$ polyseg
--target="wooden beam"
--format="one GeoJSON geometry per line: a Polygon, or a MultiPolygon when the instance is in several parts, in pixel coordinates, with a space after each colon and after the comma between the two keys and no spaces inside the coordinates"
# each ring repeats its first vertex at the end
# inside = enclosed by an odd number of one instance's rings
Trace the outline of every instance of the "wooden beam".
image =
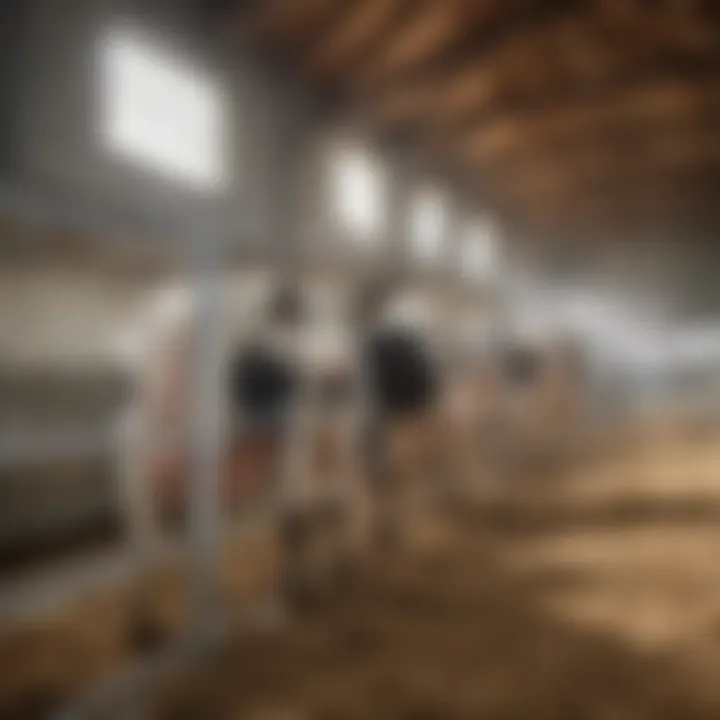
{"type": "Polygon", "coordinates": [[[356,2],[335,29],[334,33],[318,45],[308,58],[307,65],[311,73],[325,81],[333,82],[338,80],[344,72],[365,55],[365,51],[386,25],[391,22],[398,12],[398,0],[364,0],[364,2],[356,2]]]}
{"type": "Polygon", "coordinates": [[[461,117],[446,129],[450,132],[472,132],[511,119],[520,117],[528,124],[540,118],[567,112],[581,106],[596,107],[625,98],[641,94],[647,87],[665,83],[711,84],[720,80],[720,55],[713,58],[668,58],[629,68],[609,75],[592,83],[577,81],[551,88],[538,95],[511,95],[490,107],[482,106],[461,117]]]}
{"type": "Polygon", "coordinates": [[[687,124],[673,131],[671,127],[659,134],[649,133],[654,138],[638,144],[638,151],[633,154],[622,148],[587,141],[584,149],[579,145],[560,152],[538,147],[531,154],[519,155],[512,162],[482,163],[475,165],[476,178],[484,178],[494,204],[503,204],[507,215],[531,224],[541,218],[544,223],[562,224],[567,215],[580,215],[584,222],[597,217],[613,218],[618,204],[624,204],[624,215],[633,215],[638,222],[652,223],[652,193],[670,208],[678,219],[692,220],[693,214],[708,216],[714,212],[720,222],[716,209],[716,199],[720,194],[720,139],[715,129],[719,126],[710,118],[703,124],[687,124]],[[637,208],[644,208],[645,217],[637,208]]]}
{"type": "Polygon", "coordinates": [[[342,82],[335,83],[336,104],[343,106],[346,116],[357,118],[360,123],[382,128],[375,115],[374,108],[366,102],[363,96],[358,91],[358,85],[362,83],[368,72],[366,68],[374,59],[385,54],[398,34],[402,34],[416,22],[418,15],[428,8],[438,7],[435,0],[394,0],[393,11],[380,31],[365,40],[353,61],[348,64],[347,70],[342,77],[342,82]]]}
{"type": "Polygon", "coordinates": [[[612,207],[620,198],[631,204],[637,200],[671,193],[681,205],[690,203],[698,207],[704,204],[714,208],[716,194],[720,188],[720,163],[717,153],[714,157],[693,158],[683,162],[673,161],[669,164],[665,161],[649,162],[631,167],[624,167],[619,164],[582,173],[569,171],[565,174],[519,175],[498,184],[496,193],[514,203],[517,208],[532,212],[540,208],[546,208],[555,213],[571,212],[577,204],[600,207],[612,207]]]}
{"type": "Polygon", "coordinates": [[[474,127],[467,134],[458,136],[462,151],[471,154],[479,160],[501,160],[532,145],[541,146],[557,142],[561,144],[575,137],[582,137],[606,127],[611,131],[629,123],[652,129],[653,125],[685,120],[696,115],[717,117],[720,112],[720,76],[708,73],[707,77],[669,78],[658,77],[653,83],[633,85],[622,81],[615,92],[593,93],[561,103],[544,103],[534,112],[506,111],[490,121],[474,127]]]}
{"type": "Polygon", "coordinates": [[[315,26],[308,31],[294,47],[293,51],[300,63],[305,63],[307,58],[314,52],[317,46],[327,41],[337,29],[341,27],[346,18],[353,18],[355,9],[363,4],[363,0],[332,0],[324,9],[318,18],[315,26]]]}
{"type": "MultiPolygon", "coordinates": [[[[511,37],[549,23],[582,5],[582,0],[524,0],[520,2],[509,2],[499,3],[497,12],[489,17],[479,13],[473,13],[468,20],[461,16],[463,27],[460,37],[437,53],[424,58],[419,62],[401,68],[399,72],[389,73],[372,88],[376,97],[389,97],[401,88],[414,84],[435,86],[445,81],[448,75],[455,72],[489,54],[511,37]]],[[[448,12],[465,13],[457,3],[448,2],[448,12]]]]}
{"type": "Polygon", "coordinates": [[[423,82],[399,84],[397,90],[366,97],[366,103],[373,103],[380,122],[388,114],[396,120],[397,96],[410,95],[417,99],[415,118],[409,111],[398,119],[405,123],[418,122],[430,125],[432,132],[461,132],[476,123],[492,120],[494,116],[536,112],[557,103],[582,102],[596,93],[613,92],[623,84],[632,87],[660,75],[691,77],[696,74],[716,72],[720,48],[720,30],[705,29],[700,33],[696,17],[690,16],[692,32],[674,34],[659,39],[660,46],[639,38],[634,41],[614,29],[611,37],[605,37],[599,19],[591,15],[568,12],[557,16],[553,22],[546,22],[550,36],[540,44],[537,33],[530,32],[527,44],[521,43],[522,33],[512,34],[489,54],[479,54],[473,64],[460,65],[447,76],[441,73],[430,74],[423,82]],[[616,45],[611,44],[616,34],[627,42],[616,45]],[[427,99],[424,108],[418,100],[423,96],[427,99]],[[534,67],[541,73],[533,80],[534,67]],[[573,39],[574,46],[568,47],[569,38],[573,39]],[[553,63],[564,69],[560,74],[553,63]],[[515,68],[509,74],[506,68],[515,68]]]}
{"type": "Polygon", "coordinates": [[[394,10],[384,26],[364,47],[362,54],[357,57],[357,62],[352,65],[345,80],[352,84],[355,78],[362,75],[364,64],[387,51],[388,46],[392,43],[397,36],[411,26],[419,13],[432,4],[430,0],[395,0],[394,10]]]}
{"type": "Polygon", "coordinates": [[[650,188],[678,178],[720,170],[720,140],[707,133],[704,137],[678,148],[660,143],[653,150],[649,149],[625,162],[621,153],[604,151],[602,146],[582,155],[573,154],[562,157],[537,155],[524,163],[498,169],[493,172],[493,179],[498,188],[506,188],[511,192],[530,197],[545,197],[551,195],[561,200],[565,198],[569,204],[578,191],[586,191],[593,186],[600,200],[608,187],[617,188],[624,192],[635,193],[638,183],[650,188]]]}
{"type": "Polygon", "coordinates": [[[416,19],[399,33],[385,51],[371,61],[366,71],[360,75],[360,91],[364,92],[365,88],[373,89],[376,85],[383,83],[388,75],[392,76],[425,61],[453,44],[463,31],[465,25],[463,17],[457,12],[453,12],[452,0],[447,3],[439,3],[428,5],[426,11],[418,13],[416,19]]]}
{"type": "Polygon", "coordinates": [[[319,17],[337,2],[344,0],[271,0],[261,12],[256,29],[257,33],[267,42],[285,47],[300,42],[315,27],[319,17]]]}
{"type": "Polygon", "coordinates": [[[720,115],[708,114],[669,118],[667,122],[652,124],[620,124],[614,127],[601,128],[571,136],[559,136],[555,142],[529,144],[516,152],[496,157],[485,157],[478,166],[496,175],[517,173],[524,174],[534,167],[552,169],[593,163],[598,157],[605,163],[617,163],[626,168],[648,159],[663,158],[681,158],[686,155],[701,157],[705,151],[717,158],[717,149],[720,145],[717,129],[720,115]]]}

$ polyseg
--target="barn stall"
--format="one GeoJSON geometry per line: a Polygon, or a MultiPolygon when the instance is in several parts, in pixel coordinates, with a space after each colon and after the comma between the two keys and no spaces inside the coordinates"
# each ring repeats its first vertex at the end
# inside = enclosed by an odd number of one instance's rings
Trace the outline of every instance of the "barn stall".
{"type": "Polygon", "coordinates": [[[717,656],[718,594],[714,578],[719,364],[713,269],[717,228],[718,17],[711,4],[663,2],[651,12],[641,3],[311,1],[115,4],[33,0],[4,7],[2,64],[11,80],[2,90],[2,391],[3,396],[1,714],[12,716],[303,717],[715,717],[720,706],[712,671],[717,656]],[[407,497],[408,544],[396,552],[378,552],[366,541],[367,498],[357,492],[359,562],[353,573],[306,615],[279,617],[273,599],[282,557],[273,530],[274,488],[227,519],[219,480],[222,388],[218,369],[227,340],[257,320],[256,298],[271,277],[293,277],[344,328],[357,332],[348,309],[355,291],[376,276],[389,277],[399,297],[396,320],[420,324],[449,385],[456,383],[480,429],[465,436],[450,421],[408,433],[404,451],[418,458],[442,436],[451,448],[432,474],[455,481],[450,503],[407,497]],[[190,518],[153,549],[148,588],[162,631],[148,649],[127,642],[134,581],[149,559],[146,545],[138,553],[125,516],[118,425],[137,386],[136,356],[148,341],[142,322],[180,298],[195,298],[198,353],[187,386],[195,459],[185,470],[192,497],[190,518]],[[559,349],[572,340],[582,351],[582,383],[556,371],[559,349]]]}

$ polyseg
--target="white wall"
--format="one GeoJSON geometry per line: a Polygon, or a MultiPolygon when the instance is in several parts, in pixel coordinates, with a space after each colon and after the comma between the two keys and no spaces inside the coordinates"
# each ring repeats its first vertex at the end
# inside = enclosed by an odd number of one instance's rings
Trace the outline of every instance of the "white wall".
{"type": "Polygon", "coordinates": [[[288,216],[291,204],[289,196],[296,184],[295,158],[311,117],[308,104],[236,49],[210,50],[210,44],[185,33],[180,17],[175,18],[165,10],[158,13],[148,29],[219,80],[228,93],[232,128],[231,159],[232,183],[225,196],[213,202],[181,192],[128,165],[123,166],[100,151],[94,137],[97,99],[96,54],[106,28],[133,16],[116,10],[127,3],[102,0],[26,0],[22,41],[22,87],[19,174],[35,183],[50,183],[91,198],[115,204],[146,207],[149,211],[196,220],[202,211],[220,209],[228,217],[237,241],[266,245],[287,242],[294,223],[288,216]]]}
{"type": "Polygon", "coordinates": [[[4,308],[0,316],[0,361],[24,366],[45,363],[76,366],[91,366],[117,362],[117,341],[122,328],[138,311],[151,286],[134,283],[121,279],[113,281],[105,275],[97,275],[65,269],[23,270],[1,268],[0,273],[0,307],[4,308]]]}

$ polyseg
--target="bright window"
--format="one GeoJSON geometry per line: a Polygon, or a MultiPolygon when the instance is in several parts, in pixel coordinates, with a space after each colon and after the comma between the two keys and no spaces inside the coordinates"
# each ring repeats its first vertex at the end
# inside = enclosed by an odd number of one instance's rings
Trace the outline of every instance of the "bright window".
{"type": "Polygon", "coordinates": [[[169,52],[133,32],[116,29],[104,37],[101,47],[101,71],[100,140],[105,149],[118,156],[161,175],[172,182],[206,190],[218,190],[228,182],[226,137],[227,105],[220,89],[201,72],[179,61],[169,52]]]}
{"type": "Polygon", "coordinates": [[[494,275],[497,269],[498,257],[497,238],[493,228],[489,223],[479,220],[474,220],[467,225],[462,237],[460,251],[462,272],[465,277],[471,280],[480,282],[488,280],[494,275]]]}
{"type": "Polygon", "coordinates": [[[425,261],[435,258],[440,254],[441,248],[447,229],[448,212],[445,198],[436,190],[425,188],[417,193],[412,203],[410,211],[410,228],[412,248],[414,256],[419,259],[425,261]]]}
{"type": "Polygon", "coordinates": [[[341,149],[332,159],[330,185],[332,205],[342,230],[348,232],[353,239],[365,242],[377,241],[382,233],[386,217],[386,191],[382,170],[376,161],[367,153],[357,149],[341,149]]]}

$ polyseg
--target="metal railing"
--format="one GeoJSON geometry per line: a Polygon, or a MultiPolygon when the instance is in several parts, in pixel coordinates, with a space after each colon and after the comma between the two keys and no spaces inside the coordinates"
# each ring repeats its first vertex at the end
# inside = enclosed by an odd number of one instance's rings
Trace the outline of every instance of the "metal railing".
{"type": "MultiPolygon", "coordinates": [[[[195,362],[193,412],[193,455],[197,460],[191,471],[190,557],[192,566],[192,616],[184,638],[162,654],[97,688],[58,715],[64,718],[93,717],[115,707],[118,699],[136,697],[161,673],[190,657],[196,649],[215,640],[219,605],[218,600],[217,554],[219,538],[218,483],[219,426],[217,422],[220,394],[218,364],[220,342],[218,273],[221,269],[220,257],[227,235],[211,212],[196,218],[178,217],[95,202],[89,203],[62,191],[52,191],[0,181],[0,214],[14,218],[31,227],[84,233],[95,243],[142,241],[149,245],[164,244],[185,256],[193,273],[193,284],[197,313],[195,325],[197,354],[195,362]]],[[[23,589],[6,582],[0,592],[0,616],[9,615],[31,594],[41,595],[37,588],[55,588],[47,597],[58,601],[64,595],[71,597],[131,576],[135,565],[127,552],[121,554],[101,572],[86,566],[85,571],[53,573],[51,568],[43,586],[43,578],[37,576],[23,589]]],[[[6,463],[28,462],[32,457],[56,458],[105,448],[109,438],[101,431],[69,431],[48,436],[27,433],[14,437],[4,437],[0,443],[0,461],[6,463]]]]}

